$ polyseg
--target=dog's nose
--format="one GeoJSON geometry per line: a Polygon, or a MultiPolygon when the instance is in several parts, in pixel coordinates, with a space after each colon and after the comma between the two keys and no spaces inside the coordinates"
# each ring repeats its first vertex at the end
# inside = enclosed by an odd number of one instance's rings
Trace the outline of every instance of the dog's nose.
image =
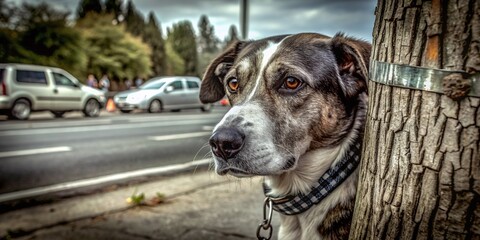
{"type": "Polygon", "coordinates": [[[232,158],[239,153],[244,144],[245,135],[237,129],[231,128],[225,128],[221,129],[218,129],[211,137],[209,141],[210,145],[211,145],[212,151],[216,156],[221,157],[226,160],[232,158]]]}

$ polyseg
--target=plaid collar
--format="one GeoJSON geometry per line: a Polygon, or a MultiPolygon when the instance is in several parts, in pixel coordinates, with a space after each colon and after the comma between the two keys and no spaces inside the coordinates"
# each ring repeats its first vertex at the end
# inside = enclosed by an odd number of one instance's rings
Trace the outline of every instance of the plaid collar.
{"type": "Polygon", "coordinates": [[[345,180],[352,174],[357,167],[360,161],[361,147],[361,142],[355,142],[350,148],[343,158],[336,165],[329,168],[312,187],[308,194],[303,194],[301,193],[295,196],[286,196],[282,197],[274,196],[270,196],[268,193],[270,190],[264,182],[263,186],[265,195],[272,200],[274,210],[285,215],[292,215],[299,214],[304,212],[314,205],[318,204],[320,202],[331,193],[345,180]]]}

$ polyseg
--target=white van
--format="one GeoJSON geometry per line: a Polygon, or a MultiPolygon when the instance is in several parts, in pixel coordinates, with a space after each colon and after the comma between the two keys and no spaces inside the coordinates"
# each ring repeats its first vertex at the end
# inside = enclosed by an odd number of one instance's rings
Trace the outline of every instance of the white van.
{"type": "Polygon", "coordinates": [[[101,108],[105,107],[106,99],[103,92],[86,86],[81,84],[77,79],[67,72],[61,69],[52,67],[21,64],[0,64],[0,113],[8,115],[11,118],[23,120],[28,119],[32,111],[51,111],[55,117],[62,117],[65,112],[72,111],[83,111],[84,115],[88,117],[95,117],[99,115],[101,108]]]}

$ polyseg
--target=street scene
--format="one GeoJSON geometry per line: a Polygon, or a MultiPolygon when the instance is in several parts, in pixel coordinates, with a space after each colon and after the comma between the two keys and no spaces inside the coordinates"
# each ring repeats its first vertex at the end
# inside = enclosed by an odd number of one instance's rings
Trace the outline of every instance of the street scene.
{"type": "Polygon", "coordinates": [[[480,60],[479,56],[480,0],[453,1],[321,0],[274,1],[270,0],[0,0],[0,240],[81,240],[86,239],[135,240],[352,239],[480,239],[480,60]]]}
{"type": "Polygon", "coordinates": [[[210,158],[208,145],[208,139],[214,126],[222,117],[228,108],[219,106],[209,113],[204,113],[199,110],[188,110],[177,113],[150,114],[146,113],[133,114],[109,113],[94,119],[86,119],[73,113],[71,117],[67,117],[63,119],[52,119],[49,113],[39,114],[37,119],[31,119],[28,123],[20,121],[4,121],[0,123],[0,135],[2,139],[0,146],[0,156],[2,160],[2,167],[0,171],[0,194],[60,183],[162,166],[185,163],[210,158]]]}
{"type": "Polygon", "coordinates": [[[0,155],[2,161],[0,203],[2,212],[0,216],[0,231],[19,239],[235,239],[251,239],[262,216],[257,206],[249,203],[256,202],[259,207],[263,201],[259,178],[246,183],[219,178],[209,169],[211,156],[206,144],[213,127],[230,108],[216,105],[209,113],[193,110],[157,114],[141,113],[123,114],[117,111],[112,113],[104,111],[96,119],[86,119],[79,113],[66,114],[63,119],[54,119],[50,113],[35,113],[28,122],[20,121],[0,121],[1,150],[0,155]],[[145,199],[137,204],[127,202],[128,198],[144,193],[145,199]],[[250,212],[251,217],[238,219],[234,216],[250,212]],[[236,195],[237,206],[232,205],[232,195],[236,195]],[[162,197],[161,202],[154,202],[159,193],[162,197]],[[17,206],[26,201],[29,207],[17,206]],[[113,230],[112,224],[124,231],[113,230]],[[58,183],[64,183],[59,189],[58,183]],[[178,223],[171,227],[171,222],[178,223]]]}

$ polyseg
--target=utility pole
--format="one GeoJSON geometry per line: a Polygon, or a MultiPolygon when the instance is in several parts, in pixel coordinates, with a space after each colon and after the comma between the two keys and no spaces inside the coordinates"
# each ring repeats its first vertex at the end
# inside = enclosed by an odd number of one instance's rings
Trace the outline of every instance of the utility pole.
{"type": "Polygon", "coordinates": [[[249,7],[249,1],[247,0],[239,0],[241,1],[240,8],[240,23],[242,39],[245,40],[248,38],[248,25],[249,7]]]}

